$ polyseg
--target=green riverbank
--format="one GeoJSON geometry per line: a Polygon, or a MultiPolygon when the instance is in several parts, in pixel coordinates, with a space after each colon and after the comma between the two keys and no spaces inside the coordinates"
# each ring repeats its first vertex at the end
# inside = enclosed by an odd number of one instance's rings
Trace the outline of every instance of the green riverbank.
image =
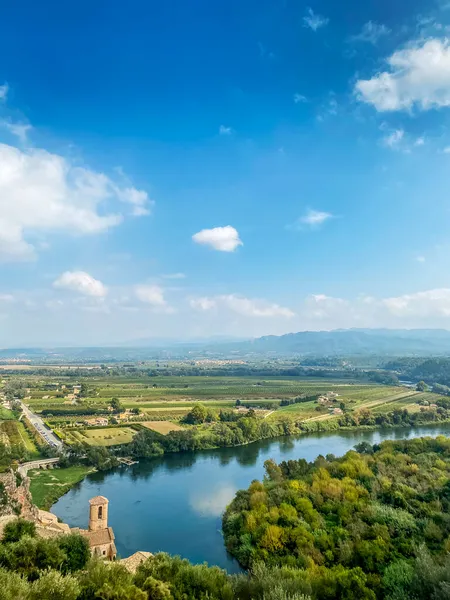
{"type": "Polygon", "coordinates": [[[30,478],[30,491],[33,502],[39,508],[43,510],[49,510],[52,505],[62,496],[68,492],[72,487],[84,479],[86,475],[95,471],[92,467],[80,465],[63,468],[58,468],[50,470],[32,470],[27,474],[30,478]]]}

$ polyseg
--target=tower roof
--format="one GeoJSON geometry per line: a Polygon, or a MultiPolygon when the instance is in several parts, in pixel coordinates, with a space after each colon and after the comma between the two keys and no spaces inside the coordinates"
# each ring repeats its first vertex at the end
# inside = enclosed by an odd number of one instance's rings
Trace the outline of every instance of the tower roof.
{"type": "Polygon", "coordinates": [[[109,502],[107,498],[102,496],[97,496],[90,499],[89,502],[90,505],[101,505],[109,502]]]}

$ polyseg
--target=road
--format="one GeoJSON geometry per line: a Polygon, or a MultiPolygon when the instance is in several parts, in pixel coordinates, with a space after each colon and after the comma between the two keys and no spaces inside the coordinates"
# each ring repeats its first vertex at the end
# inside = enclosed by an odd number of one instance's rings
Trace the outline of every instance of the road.
{"type": "Polygon", "coordinates": [[[43,421],[39,416],[34,413],[21,401],[21,405],[25,416],[35,428],[43,440],[49,445],[53,447],[58,449],[62,448],[62,443],[45,425],[43,421]]]}

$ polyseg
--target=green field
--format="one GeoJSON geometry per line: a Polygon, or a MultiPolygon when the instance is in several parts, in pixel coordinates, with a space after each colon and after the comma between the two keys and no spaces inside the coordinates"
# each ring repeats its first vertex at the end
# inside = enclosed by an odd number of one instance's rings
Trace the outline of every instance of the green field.
{"type": "Polygon", "coordinates": [[[64,469],[40,470],[34,470],[27,472],[30,479],[30,490],[34,504],[44,510],[48,510],[55,501],[77,483],[83,479],[88,473],[92,471],[92,468],[83,466],[72,466],[64,469]]]}
{"type": "MultiPolygon", "coordinates": [[[[415,412],[421,409],[417,403],[421,400],[426,400],[431,404],[439,398],[437,394],[423,393],[401,387],[379,386],[368,386],[353,386],[346,388],[333,386],[332,390],[340,395],[332,407],[338,407],[341,401],[345,404],[347,411],[353,412],[367,408],[375,413],[387,413],[399,408],[407,408],[415,412]]],[[[282,407],[267,417],[270,421],[278,421],[288,418],[296,421],[313,419],[320,420],[334,417],[329,412],[327,407],[320,407],[314,402],[307,402],[282,407]]]]}
{"type": "Polygon", "coordinates": [[[29,453],[34,457],[40,455],[34,443],[22,422],[9,420],[0,423],[0,432],[5,443],[12,447],[22,444],[29,453]]]}
{"type": "MultiPolygon", "coordinates": [[[[360,388],[369,387],[337,380],[332,382],[305,379],[297,377],[288,378],[274,377],[263,378],[250,376],[246,377],[214,377],[200,376],[178,377],[164,377],[160,376],[136,379],[106,377],[102,378],[91,378],[87,381],[89,388],[95,390],[95,394],[83,400],[83,406],[107,407],[112,397],[118,397],[125,408],[144,407],[161,408],[168,403],[179,403],[180,408],[189,408],[195,402],[203,402],[226,406],[233,404],[238,399],[247,402],[277,402],[282,399],[291,398],[304,394],[324,393],[330,389],[343,388],[351,388],[355,393],[360,388]]],[[[70,409],[71,405],[63,404],[71,401],[64,397],[58,398],[56,391],[44,391],[31,388],[30,394],[31,398],[26,401],[34,411],[56,408],[70,409]]]]}
{"type": "Polygon", "coordinates": [[[77,442],[86,443],[92,446],[112,446],[130,443],[137,431],[129,427],[104,427],[102,428],[98,428],[74,430],[65,430],[66,440],[65,440],[68,444],[77,442]]]}

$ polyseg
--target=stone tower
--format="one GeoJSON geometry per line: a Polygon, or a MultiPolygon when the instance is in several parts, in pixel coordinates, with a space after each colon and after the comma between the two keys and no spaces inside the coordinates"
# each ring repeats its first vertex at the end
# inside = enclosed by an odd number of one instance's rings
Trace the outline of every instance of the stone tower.
{"type": "Polygon", "coordinates": [[[104,530],[108,528],[108,499],[102,496],[97,496],[89,500],[90,507],[89,522],[89,532],[104,530]]]}

